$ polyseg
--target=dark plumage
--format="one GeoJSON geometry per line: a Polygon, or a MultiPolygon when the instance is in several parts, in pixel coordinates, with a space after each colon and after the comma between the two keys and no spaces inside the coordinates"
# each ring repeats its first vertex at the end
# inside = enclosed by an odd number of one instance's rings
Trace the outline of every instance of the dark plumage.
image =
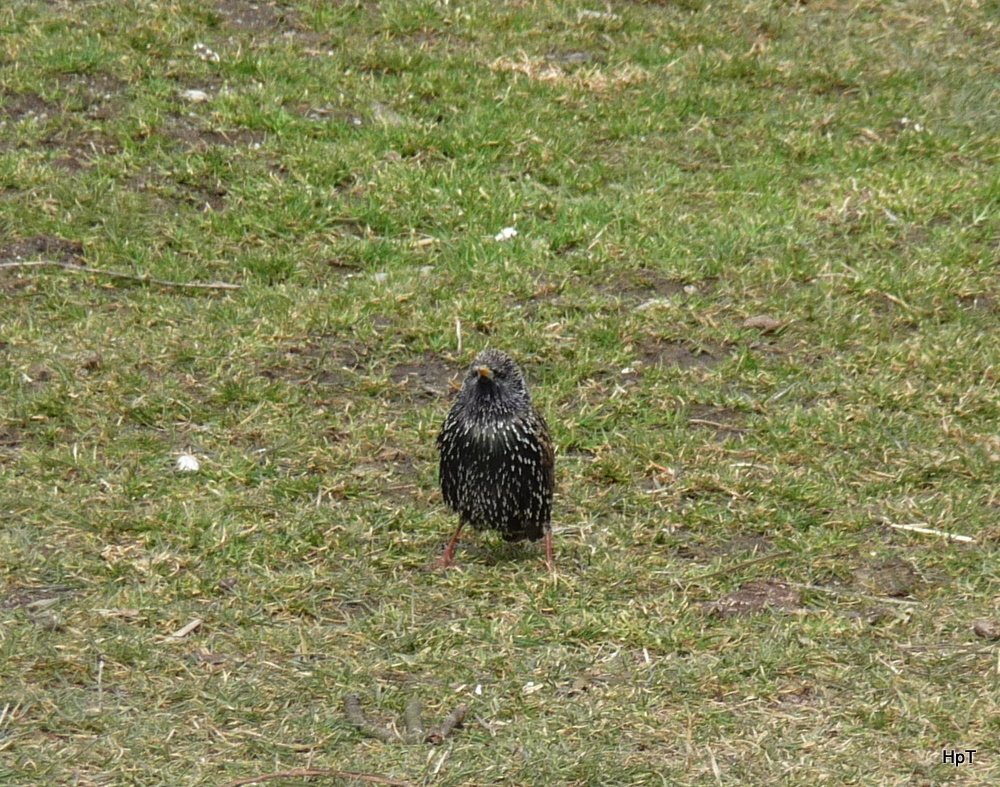
{"type": "Polygon", "coordinates": [[[499,350],[485,350],[475,358],[437,439],[440,456],[440,481],[444,500],[459,516],[459,525],[441,559],[442,566],[450,565],[458,537],[466,523],[476,529],[495,529],[508,541],[545,538],[547,563],[552,567],[552,543],[550,522],[554,485],[554,448],[544,419],[534,408],[521,370],[509,356],[499,350]]]}

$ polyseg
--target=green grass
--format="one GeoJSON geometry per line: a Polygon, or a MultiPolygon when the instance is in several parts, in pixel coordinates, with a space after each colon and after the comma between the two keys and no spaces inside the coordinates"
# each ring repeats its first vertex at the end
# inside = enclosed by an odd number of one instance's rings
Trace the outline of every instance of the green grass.
{"type": "Polygon", "coordinates": [[[0,269],[0,783],[16,785],[218,785],[250,775],[303,767],[348,769],[426,784],[994,784],[1000,776],[997,646],[972,634],[974,620],[999,618],[1000,418],[1000,106],[997,2],[691,2],[598,4],[495,2],[37,2],[18,0],[0,7],[0,259],[53,260],[180,282],[237,282],[239,292],[157,287],[45,267],[0,269]],[[521,360],[559,448],[555,517],[558,576],[547,576],[540,551],[470,535],[450,573],[427,570],[455,524],[437,493],[434,441],[455,380],[478,348],[504,347],[521,360]],[[468,723],[440,747],[387,745],[360,736],[341,711],[348,692],[384,720],[418,697],[435,716],[467,701],[468,723]],[[907,523],[968,535],[972,544],[892,529],[907,523]],[[974,765],[941,765],[943,748],[977,749],[974,765]],[[175,473],[177,456],[196,454],[201,472],[175,473]],[[180,640],[168,636],[195,617],[204,624],[180,640]],[[493,241],[503,226],[518,228],[516,240],[493,241]]]}

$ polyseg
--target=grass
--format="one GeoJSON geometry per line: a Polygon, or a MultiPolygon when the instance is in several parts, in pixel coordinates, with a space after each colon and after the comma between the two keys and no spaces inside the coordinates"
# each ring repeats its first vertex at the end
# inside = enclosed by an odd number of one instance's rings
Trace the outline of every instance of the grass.
{"type": "Polygon", "coordinates": [[[180,282],[237,282],[239,292],[202,292],[41,268],[0,269],[0,782],[16,785],[213,784],[298,767],[345,769],[426,784],[993,784],[1000,775],[996,645],[972,634],[975,620],[997,618],[1000,235],[1000,104],[996,2],[626,3],[259,2],[16,2],[0,8],[0,257],[7,261],[50,259],[180,282]],[[470,536],[449,573],[426,570],[455,524],[437,494],[434,442],[455,380],[475,351],[489,345],[511,350],[522,363],[558,443],[557,578],[546,576],[539,550],[470,536]],[[468,722],[440,747],[388,745],[360,736],[341,711],[349,692],[384,721],[417,697],[438,717],[467,701],[468,722]],[[914,523],[975,538],[967,544],[889,527],[914,523]],[[977,749],[973,765],[942,765],[942,749],[977,749]],[[174,472],[180,453],[199,457],[199,473],[174,472]],[[197,617],[204,623],[180,640],[168,636],[197,617]],[[520,233],[506,244],[493,239],[507,225],[520,233]]]}

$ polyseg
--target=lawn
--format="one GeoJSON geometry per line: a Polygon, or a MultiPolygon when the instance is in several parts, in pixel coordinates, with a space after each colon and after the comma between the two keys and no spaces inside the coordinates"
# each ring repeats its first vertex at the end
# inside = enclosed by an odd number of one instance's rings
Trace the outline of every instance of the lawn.
{"type": "Polygon", "coordinates": [[[0,11],[0,784],[22,785],[225,785],[284,772],[268,785],[998,784],[1000,769],[1000,5],[994,0],[655,2],[224,0],[10,0],[0,11]],[[468,362],[486,346],[507,349],[521,364],[557,443],[556,572],[550,576],[538,545],[508,545],[484,533],[465,536],[451,571],[431,567],[456,523],[437,490],[435,437],[468,362]],[[419,699],[429,722],[467,704],[465,723],[439,743],[381,741],[348,720],[343,699],[353,693],[378,729],[403,728],[403,708],[419,699]],[[944,763],[950,751],[975,750],[973,762],[944,763]]]}

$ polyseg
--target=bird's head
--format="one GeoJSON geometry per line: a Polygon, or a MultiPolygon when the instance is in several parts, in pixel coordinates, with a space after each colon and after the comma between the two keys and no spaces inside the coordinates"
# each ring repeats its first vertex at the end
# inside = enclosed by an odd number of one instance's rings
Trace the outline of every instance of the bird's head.
{"type": "Polygon", "coordinates": [[[500,410],[516,411],[530,404],[530,398],[522,372],[514,361],[507,355],[499,350],[489,349],[479,353],[471,364],[463,385],[462,395],[472,402],[500,410]]]}

